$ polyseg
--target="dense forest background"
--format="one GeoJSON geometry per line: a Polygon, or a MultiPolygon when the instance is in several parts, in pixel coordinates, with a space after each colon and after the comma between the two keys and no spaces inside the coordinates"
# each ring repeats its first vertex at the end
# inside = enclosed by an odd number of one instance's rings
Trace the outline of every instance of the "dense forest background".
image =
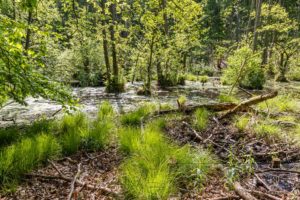
{"type": "Polygon", "coordinates": [[[159,86],[164,87],[179,84],[184,84],[184,80],[193,80],[202,74],[201,81],[205,82],[205,76],[222,75],[221,81],[225,84],[239,85],[249,89],[261,89],[267,79],[275,79],[279,81],[300,80],[299,53],[300,37],[300,0],[150,0],[101,0],[0,0],[0,105],[4,103],[8,98],[12,98],[21,103],[25,103],[24,98],[29,95],[45,97],[63,102],[70,101],[68,93],[61,85],[91,86],[106,86],[108,92],[123,92],[125,82],[134,81],[144,81],[143,93],[147,94],[151,93],[151,81],[156,79],[159,86]]]}

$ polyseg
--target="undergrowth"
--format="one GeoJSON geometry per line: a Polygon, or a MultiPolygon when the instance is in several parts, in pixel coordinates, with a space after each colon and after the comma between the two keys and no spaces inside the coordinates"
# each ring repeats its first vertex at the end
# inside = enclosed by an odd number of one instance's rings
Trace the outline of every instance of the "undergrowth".
{"type": "Polygon", "coordinates": [[[237,129],[241,132],[245,130],[247,127],[249,123],[250,119],[248,116],[243,116],[239,117],[236,117],[234,124],[237,129]]]}
{"type": "Polygon", "coordinates": [[[194,119],[193,123],[196,129],[200,131],[205,129],[207,127],[209,119],[210,113],[210,112],[204,108],[200,108],[196,110],[194,114],[194,119]]]}
{"type": "Polygon", "coordinates": [[[150,115],[151,113],[155,111],[156,107],[154,104],[148,103],[146,103],[140,107],[136,110],[132,112],[125,114],[122,115],[120,120],[122,125],[129,126],[138,126],[141,124],[141,120],[142,120],[146,117],[150,115]]]}
{"type": "Polygon", "coordinates": [[[146,125],[145,130],[142,131],[138,129],[129,127],[122,129],[119,134],[120,150],[131,156],[120,166],[121,174],[121,182],[126,192],[127,199],[166,199],[175,192],[177,187],[188,187],[188,182],[193,181],[196,185],[200,186],[203,182],[206,176],[213,168],[212,166],[216,163],[215,159],[208,153],[203,151],[197,151],[188,146],[180,147],[172,143],[164,137],[161,132],[167,122],[163,119],[158,119],[146,125]]]}
{"type": "Polygon", "coordinates": [[[11,131],[6,132],[7,129],[0,131],[0,135],[1,139],[5,139],[1,145],[6,144],[0,151],[0,185],[1,189],[4,193],[14,191],[22,175],[29,172],[33,169],[47,162],[47,160],[56,158],[63,154],[64,155],[68,155],[76,153],[79,149],[91,150],[95,151],[103,148],[109,144],[116,122],[113,109],[108,102],[104,102],[99,108],[97,119],[93,121],[89,122],[86,116],[82,113],[76,113],[72,115],[65,115],[60,121],[52,122],[44,120],[36,122],[22,131],[22,133],[17,132],[18,129],[11,129],[11,131]]]}
{"type": "Polygon", "coordinates": [[[299,110],[299,108],[297,102],[292,96],[288,95],[280,95],[276,97],[268,100],[259,104],[258,107],[261,111],[262,110],[269,112],[298,112],[299,110]]]}

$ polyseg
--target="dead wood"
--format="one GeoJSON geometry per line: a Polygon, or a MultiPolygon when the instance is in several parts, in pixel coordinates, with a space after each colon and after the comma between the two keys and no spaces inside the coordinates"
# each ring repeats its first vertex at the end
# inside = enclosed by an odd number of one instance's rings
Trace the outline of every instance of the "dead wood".
{"type": "Polygon", "coordinates": [[[282,199],[272,195],[265,193],[264,193],[260,191],[255,190],[251,190],[250,192],[249,190],[250,193],[256,196],[257,196],[262,199],[279,200],[283,200],[282,199]]]}
{"type": "Polygon", "coordinates": [[[256,171],[256,173],[260,173],[271,172],[277,172],[288,173],[292,173],[299,174],[300,176],[300,171],[292,170],[283,169],[273,168],[269,168],[265,169],[256,171]]]}
{"type": "MultiPolygon", "coordinates": [[[[97,186],[87,184],[78,180],[76,180],[75,183],[81,186],[83,186],[88,189],[93,190],[99,190],[104,194],[114,197],[116,197],[117,198],[121,196],[117,193],[113,191],[108,188],[97,186]]],[[[58,175],[60,176],[50,175],[45,175],[41,174],[29,173],[30,174],[25,174],[25,176],[35,178],[33,177],[37,178],[53,180],[60,180],[68,182],[72,182],[73,180],[73,178],[70,178],[63,175],[64,176],[58,175]]]]}
{"type": "Polygon", "coordinates": [[[269,191],[271,191],[271,189],[267,183],[263,180],[261,179],[259,175],[255,174],[254,174],[260,184],[264,187],[269,191]]]}
{"type": "Polygon", "coordinates": [[[233,187],[236,193],[245,200],[257,200],[257,198],[256,198],[250,194],[247,190],[243,188],[239,182],[235,182],[233,185],[233,187]]]}
{"type": "Polygon", "coordinates": [[[239,111],[243,110],[248,107],[259,103],[275,97],[278,95],[278,91],[274,91],[268,94],[262,95],[261,95],[251,98],[240,103],[232,109],[230,109],[225,113],[218,118],[221,119],[222,119],[231,115],[239,111]]]}
{"type": "Polygon", "coordinates": [[[249,107],[269,99],[276,97],[278,94],[277,90],[268,94],[256,96],[242,102],[238,104],[232,103],[212,103],[208,104],[192,105],[188,105],[183,108],[185,109],[179,108],[178,109],[162,110],[155,113],[159,115],[171,114],[175,113],[182,112],[186,114],[189,114],[200,108],[205,108],[211,111],[217,112],[224,111],[228,111],[219,118],[222,119],[230,115],[240,111],[253,111],[253,109],[249,107]]]}
{"type": "Polygon", "coordinates": [[[239,196],[231,195],[232,196],[220,197],[219,197],[211,199],[212,200],[237,200],[235,199],[239,200],[241,198],[239,196]]]}
{"type": "Polygon", "coordinates": [[[70,192],[68,196],[68,200],[71,200],[74,192],[75,186],[75,184],[81,172],[81,163],[78,164],[77,172],[74,177],[71,183],[71,185],[70,192]]]}

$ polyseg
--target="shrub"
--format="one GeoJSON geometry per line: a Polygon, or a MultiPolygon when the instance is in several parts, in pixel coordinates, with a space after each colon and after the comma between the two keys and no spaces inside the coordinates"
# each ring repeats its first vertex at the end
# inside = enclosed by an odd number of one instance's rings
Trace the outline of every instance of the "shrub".
{"type": "Polygon", "coordinates": [[[197,81],[198,77],[195,75],[191,74],[187,74],[186,76],[186,80],[191,81],[197,81]]]}
{"type": "Polygon", "coordinates": [[[235,123],[234,124],[236,128],[240,131],[244,131],[246,128],[250,120],[249,117],[245,116],[241,116],[243,117],[238,117],[235,119],[235,123]]]}
{"type": "Polygon", "coordinates": [[[18,127],[8,127],[10,128],[6,128],[0,129],[0,148],[2,147],[10,144],[17,141],[22,135],[19,133],[21,132],[18,127]]]}
{"type": "Polygon", "coordinates": [[[136,110],[127,114],[122,115],[121,118],[121,122],[123,125],[134,126],[138,126],[141,124],[141,120],[145,117],[149,116],[152,112],[156,109],[154,104],[153,104],[148,103],[143,105],[136,110]]]}
{"type": "Polygon", "coordinates": [[[179,96],[177,100],[178,108],[184,108],[187,101],[187,100],[186,96],[182,95],[180,96],[179,96]]]}
{"type": "Polygon", "coordinates": [[[224,71],[220,81],[224,84],[234,84],[237,80],[237,82],[241,87],[249,89],[262,89],[266,81],[264,73],[260,65],[261,63],[261,59],[259,54],[253,54],[251,48],[247,46],[243,46],[245,47],[240,48],[235,51],[233,55],[229,56],[228,61],[228,67],[224,71]]]}
{"type": "Polygon", "coordinates": [[[198,78],[199,80],[202,84],[203,87],[205,83],[207,83],[209,78],[207,77],[209,76],[199,76],[198,78]]]}
{"type": "Polygon", "coordinates": [[[194,114],[194,126],[199,130],[203,130],[207,127],[210,114],[205,108],[200,108],[196,110],[194,114]]]}

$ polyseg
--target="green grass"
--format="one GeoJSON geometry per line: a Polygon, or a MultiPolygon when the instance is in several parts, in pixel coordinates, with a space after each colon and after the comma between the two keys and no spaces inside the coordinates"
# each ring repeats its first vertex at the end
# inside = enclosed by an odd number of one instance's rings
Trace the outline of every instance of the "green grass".
{"type": "Polygon", "coordinates": [[[277,126],[270,124],[269,124],[265,122],[260,122],[262,123],[255,124],[253,128],[257,136],[262,138],[271,139],[277,139],[281,137],[280,132],[281,134],[281,129],[277,126]]]}
{"type": "Polygon", "coordinates": [[[224,103],[237,103],[238,101],[238,99],[232,95],[222,94],[221,94],[218,96],[219,102],[224,103]]]}
{"type": "Polygon", "coordinates": [[[57,158],[60,154],[61,150],[60,146],[55,137],[48,135],[44,134],[40,134],[35,137],[31,138],[26,138],[17,143],[7,147],[2,150],[0,154],[0,182],[2,186],[2,190],[6,190],[3,192],[9,192],[15,190],[16,184],[20,179],[23,174],[28,172],[50,159],[57,158]]]}
{"type": "Polygon", "coordinates": [[[207,76],[199,76],[198,79],[202,84],[203,85],[208,82],[209,77],[207,76]]]}
{"type": "Polygon", "coordinates": [[[236,128],[240,131],[244,131],[247,127],[249,123],[250,119],[248,116],[238,116],[240,117],[236,117],[234,124],[236,128]]]}
{"type": "Polygon", "coordinates": [[[292,97],[289,95],[281,95],[274,98],[261,103],[257,107],[261,110],[273,112],[297,112],[299,111],[299,107],[296,100],[292,97]]]}
{"type": "Polygon", "coordinates": [[[34,137],[38,134],[42,133],[48,133],[52,131],[53,127],[53,121],[44,119],[36,120],[33,124],[24,126],[14,126],[6,128],[1,128],[0,131],[0,148],[14,143],[24,138],[34,137]]]}
{"type": "Polygon", "coordinates": [[[129,154],[136,151],[139,147],[141,138],[141,134],[139,129],[131,127],[124,127],[126,128],[119,129],[118,132],[118,137],[120,146],[120,150],[124,152],[125,154],[129,154]]]}
{"type": "Polygon", "coordinates": [[[150,103],[147,103],[143,105],[136,110],[132,112],[122,115],[120,121],[121,119],[121,124],[127,126],[138,126],[141,124],[141,120],[148,116],[153,112],[155,111],[156,107],[155,105],[150,103]]]}
{"type": "Polygon", "coordinates": [[[104,148],[109,142],[112,137],[113,131],[115,127],[115,114],[113,109],[110,103],[106,101],[101,104],[101,105],[98,110],[97,119],[96,121],[92,122],[89,129],[87,133],[84,137],[85,143],[85,147],[90,150],[99,150],[104,148]]]}
{"type": "Polygon", "coordinates": [[[186,96],[182,95],[180,96],[179,96],[177,100],[178,106],[180,108],[186,107],[185,106],[185,105],[187,101],[187,100],[186,96]]]}
{"type": "Polygon", "coordinates": [[[196,129],[200,131],[205,129],[207,127],[209,119],[210,114],[209,111],[204,108],[200,108],[196,110],[193,117],[194,118],[194,122],[193,123],[196,129]]]}
{"type": "Polygon", "coordinates": [[[62,120],[59,126],[60,132],[60,140],[64,154],[67,155],[73,154],[79,150],[82,144],[82,138],[87,136],[88,132],[88,122],[86,116],[82,113],[77,113],[73,115],[65,115],[62,120]]]}
{"type": "Polygon", "coordinates": [[[203,183],[205,178],[209,172],[211,172],[216,161],[209,153],[202,151],[197,151],[188,146],[180,147],[172,143],[164,137],[161,131],[164,127],[166,123],[164,119],[157,119],[147,125],[143,133],[138,129],[128,128],[123,129],[120,133],[120,149],[131,156],[124,162],[120,168],[121,174],[120,180],[122,185],[125,190],[127,199],[166,199],[172,194],[176,192],[176,188],[181,187],[188,187],[189,183],[192,182],[199,186],[203,183]]]}

